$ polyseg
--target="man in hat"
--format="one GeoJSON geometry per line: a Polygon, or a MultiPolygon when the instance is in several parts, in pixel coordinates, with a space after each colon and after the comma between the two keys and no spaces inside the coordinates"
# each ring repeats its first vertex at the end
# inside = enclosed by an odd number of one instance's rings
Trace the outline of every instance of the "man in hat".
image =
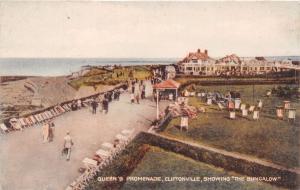
{"type": "Polygon", "coordinates": [[[67,159],[65,160],[69,161],[70,160],[71,148],[73,146],[73,142],[71,136],[70,137],[70,133],[69,130],[64,138],[64,153],[67,153],[67,159]]]}
{"type": "Polygon", "coordinates": [[[91,102],[92,109],[92,113],[95,114],[96,114],[97,109],[98,105],[98,102],[97,104],[96,99],[93,99],[92,104],[91,102]]]}

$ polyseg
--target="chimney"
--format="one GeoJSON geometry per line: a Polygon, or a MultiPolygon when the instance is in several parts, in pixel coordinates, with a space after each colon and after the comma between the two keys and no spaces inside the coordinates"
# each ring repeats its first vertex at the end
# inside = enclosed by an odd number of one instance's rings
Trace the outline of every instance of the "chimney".
{"type": "Polygon", "coordinates": [[[205,52],[204,50],[205,55],[208,55],[208,52],[205,48],[205,52]]]}
{"type": "Polygon", "coordinates": [[[197,52],[198,54],[202,52],[201,51],[200,49],[197,49],[197,52]]]}

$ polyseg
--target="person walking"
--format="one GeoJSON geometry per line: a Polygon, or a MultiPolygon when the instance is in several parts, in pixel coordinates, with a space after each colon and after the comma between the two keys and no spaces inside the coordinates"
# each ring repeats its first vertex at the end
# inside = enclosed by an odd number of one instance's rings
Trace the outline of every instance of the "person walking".
{"type": "Polygon", "coordinates": [[[135,103],[134,102],[134,100],[135,98],[133,93],[130,94],[131,104],[135,103]]]}
{"type": "Polygon", "coordinates": [[[132,81],[131,86],[131,92],[134,93],[135,91],[135,83],[136,82],[132,81]]]}
{"type": "Polygon", "coordinates": [[[108,112],[108,106],[109,102],[107,98],[104,98],[104,99],[102,103],[103,109],[106,115],[108,112]]]}
{"type": "Polygon", "coordinates": [[[55,125],[53,121],[54,120],[50,120],[48,123],[49,127],[49,142],[52,142],[54,137],[55,125]]]}
{"type": "Polygon", "coordinates": [[[67,155],[66,160],[68,161],[70,160],[71,150],[71,149],[74,144],[70,135],[70,134],[69,130],[64,138],[64,147],[63,151],[64,155],[66,153],[67,155]]]}
{"type": "Polygon", "coordinates": [[[48,142],[49,140],[49,124],[45,122],[44,124],[43,122],[42,128],[43,142],[44,143],[48,142]]]}
{"type": "Polygon", "coordinates": [[[142,86],[142,88],[141,99],[145,99],[146,98],[146,94],[145,96],[146,92],[146,87],[144,83],[142,86]]]}
{"type": "Polygon", "coordinates": [[[82,103],[80,99],[78,99],[77,102],[77,109],[81,109],[82,105],[82,103]]]}
{"type": "Polygon", "coordinates": [[[94,99],[91,104],[92,108],[92,114],[96,114],[97,109],[98,105],[98,104],[95,99],[94,99]]]}
{"type": "Polygon", "coordinates": [[[136,94],[135,100],[136,99],[137,104],[141,103],[139,101],[140,97],[140,93],[138,91],[136,94]]]}

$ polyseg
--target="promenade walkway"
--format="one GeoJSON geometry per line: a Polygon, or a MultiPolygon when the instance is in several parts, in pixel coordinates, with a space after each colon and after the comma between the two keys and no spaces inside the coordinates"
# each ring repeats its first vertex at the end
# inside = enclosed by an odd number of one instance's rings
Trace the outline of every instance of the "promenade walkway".
{"type": "MultiPolygon", "coordinates": [[[[128,93],[123,93],[119,101],[113,101],[109,106],[109,110],[108,114],[97,113],[96,116],[92,114],[90,109],[84,109],[67,113],[53,120],[55,124],[54,141],[49,143],[42,143],[42,129],[39,127],[33,127],[26,129],[21,132],[14,132],[7,135],[0,136],[0,190],[11,190],[15,189],[26,190],[56,190],[65,189],[79,174],[78,169],[83,165],[82,160],[86,157],[91,157],[103,142],[113,142],[115,136],[124,129],[128,129],[135,128],[136,132],[143,130],[147,130],[151,123],[156,117],[156,103],[149,100],[142,100],[140,104],[130,104],[130,98],[128,93]],[[61,155],[61,151],[63,146],[63,138],[68,130],[75,143],[71,154],[71,159],[68,163],[61,155]]],[[[148,97],[151,91],[149,82],[147,85],[148,97]]],[[[166,106],[161,102],[161,110],[166,106]]]]}

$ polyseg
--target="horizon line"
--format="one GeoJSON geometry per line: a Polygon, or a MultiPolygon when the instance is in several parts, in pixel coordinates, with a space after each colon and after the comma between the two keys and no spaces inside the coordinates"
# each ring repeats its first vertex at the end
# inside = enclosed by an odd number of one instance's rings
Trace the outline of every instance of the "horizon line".
{"type": "MultiPolygon", "coordinates": [[[[183,57],[0,57],[0,59],[181,59],[185,57],[183,57]]],[[[244,56],[240,56],[236,55],[239,57],[276,57],[300,57],[300,53],[299,55],[266,55],[244,56]]],[[[224,56],[209,56],[213,58],[216,57],[224,57],[228,55],[233,55],[231,54],[227,54],[224,56]]]]}

